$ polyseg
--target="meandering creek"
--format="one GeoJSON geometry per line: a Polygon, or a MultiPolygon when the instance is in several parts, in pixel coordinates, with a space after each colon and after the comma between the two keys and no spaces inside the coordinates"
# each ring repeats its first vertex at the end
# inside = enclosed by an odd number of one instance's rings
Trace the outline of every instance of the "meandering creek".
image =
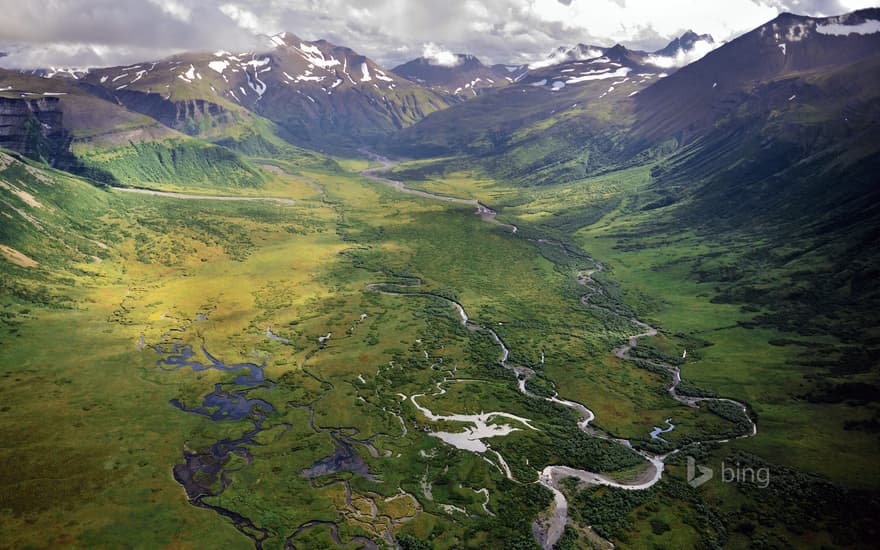
{"type": "Polygon", "coordinates": [[[514,234],[518,232],[517,226],[500,222],[496,219],[497,213],[492,209],[475,199],[467,199],[438,194],[408,187],[403,182],[387,178],[383,175],[395,167],[398,163],[387,158],[367,151],[363,151],[373,162],[378,162],[380,166],[361,171],[361,175],[375,181],[380,182],[393,188],[400,192],[411,195],[450,203],[474,206],[476,214],[489,223],[493,223],[509,229],[514,234]]]}
{"type": "MultiPolygon", "coordinates": [[[[621,482],[598,473],[581,470],[562,465],[549,465],[540,472],[539,482],[554,493],[554,505],[544,526],[536,524],[533,531],[543,549],[552,549],[562,535],[568,520],[568,503],[560,488],[561,480],[570,477],[576,478],[586,485],[601,485],[628,490],[645,490],[655,485],[661,479],[667,459],[681,450],[676,449],[661,455],[642,450],[635,450],[646,459],[647,466],[640,476],[628,482],[621,482]]],[[[596,415],[583,404],[553,396],[549,398],[538,397],[527,390],[526,382],[535,373],[529,368],[508,364],[510,349],[493,329],[473,323],[462,304],[439,295],[406,291],[396,292],[387,284],[369,286],[374,290],[404,296],[419,296],[445,300],[459,312],[462,324],[471,330],[485,331],[490,334],[501,349],[499,363],[516,375],[520,392],[536,399],[543,399],[574,409],[583,418],[578,424],[579,428],[592,436],[610,440],[633,448],[631,441],[613,437],[590,426],[596,415]]],[[[414,405],[430,420],[454,420],[475,425],[460,433],[436,432],[431,434],[453,446],[476,453],[484,453],[490,449],[483,439],[503,435],[517,429],[507,425],[486,425],[491,418],[510,418],[534,430],[528,420],[501,412],[485,413],[478,415],[461,415],[439,416],[419,404],[416,395],[410,398],[414,405]]],[[[672,382],[668,390],[673,399],[691,407],[698,407],[700,402],[713,401],[732,403],[741,408],[751,427],[750,431],[738,438],[752,437],[757,433],[757,425],[750,417],[746,406],[734,400],[723,398],[699,398],[681,395],[676,391],[682,379],[679,368],[665,363],[647,362],[672,374],[672,382]]],[[[401,182],[377,175],[394,167],[395,162],[372,154],[371,159],[381,163],[381,167],[362,171],[362,175],[406,193],[455,203],[481,205],[477,201],[442,196],[408,188],[401,182]]],[[[593,280],[592,275],[604,267],[596,261],[594,269],[578,273],[577,281],[589,291],[580,299],[583,304],[622,317],[621,312],[592,303],[592,296],[605,293],[602,287],[593,280]]],[[[625,361],[636,361],[630,354],[640,339],[656,336],[659,330],[635,318],[631,320],[641,331],[626,338],[628,343],[612,351],[615,356],[625,361]]],[[[666,429],[659,428],[652,432],[652,437],[673,431],[674,426],[669,418],[666,429]]],[[[505,466],[504,459],[497,451],[493,451],[505,466]]],[[[513,479],[508,468],[506,476],[513,479]]],[[[722,443],[728,440],[710,440],[722,443]]],[[[493,213],[490,221],[496,221],[493,213]]]]}
{"type": "MultiPolygon", "coordinates": [[[[234,382],[215,384],[212,392],[203,397],[200,405],[190,406],[174,399],[171,404],[184,412],[201,415],[215,422],[248,421],[252,424],[239,437],[222,439],[204,449],[183,449],[184,462],[174,467],[173,474],[193,505],[209,509],[229,519],[237,529],[252,539],[259,550],[271,534],[241,514],[205,501],[222,493],[233,483],[230,474],[245,468],[253,461],[252,448],[259,445],[257,439],[275,408],[268,402],[248,395],[257,388],[272,390],[276,384],[264,376],[264,366],[249,362],[228,364],[210,354],[203,340],[200,350],[202,360],[191,346],[167,338],[153,348],[161,356],[156,366],[163,371],[172,372],[187,368],[197,372],[211,369],[236,375],[234,382]]],[[[588,485],[601,485],[629,490],[647,490],[661,479],[667,458],[680,451],[676,449],[662,455],[636,450],[646,460],[646,467],[637,479],[621,482],[598,473],[577,469],[564,465],[549,465],[540,472],[538,482],[554,493],[554,503],[544,524],[535,523],[534,532],[543,549],[553,548],[567,524],[568,504],[559,486],[563,479],[573,477],[588,485]]],[[[484,455],[491,453],[497,458],[497,464],[488,459],[509,479],[516,481],[502,455],[490,447],[489,439],[506,435],[516,430],[536,430],[531,420],[504,412],[438,415],[419,402],[424,393],[407,397],[428,421],[460,422],[470,426],[461,432],[436,431],[429,434],[457,448],[484,455]]],[[[368,289],[393,295],[429,297],[446,301],[458,312],[461,324],[470,330],[488,333],[499,347],[499,364],[515,375],[519,391],[533,399],[543,399],[572,409],[580,415],[579,428],[592,436],[609,440],[633,448],[631,441],[613,437],[592,426],[596,414],[583,404],[555,396],[542,398],[528,391],[526,382],[535,374],[530,368],[509,364],[510,350],[501,337],[492,328],[474,323],[461,303],[439,295],[402,288],[421,285],[420,279],[412,277],[408,282],[375,283],[368,289]]],[[[301,407],[309,409],[309,426],[317,433],[327,433],[336,451],[299,473],[314,486],[342,483],[346,490],[346,506],[352,510],[350,481],[326,477],[346,470],[374,482],[367,464],[353,448],[362,445],[374,457],[379,454],[371,442],[356,439],[359,432],[355,427],[324,430],[315,426],[313,403],[301,407]]],[[[482,219],[517,232],[516,226],[498,222],[495,211],[475,200],[444,196],[406,187],[403,183],[378,175],[396,165],[391,160],[370,154],[382,166],[362,171],[363,176],[414,196],[473,206],[482,219]]],[[[674,399],[690,407],[697,407],[704,401],[728,402],[740,407],[752,427],[738,438],[751,437],[758,431],[744,404],[725,398],[700,398],[681,395],[676,391],[681,381],[680,368],[665,363],[648,362],[651,366],[668,371],[673,379],[668,391],[674,399]]],[[[340,546],[356,544],[375,549],[375,542],[361,536],[342,542],[337,523],[314,520],[298,526],[285,540],[285,548],[294,548],[294,538],[307,529],[327,527],[334,542],[340,546]]],[[[578,274],[578,282],[589,290],[581,299],[582,304],[619,316],[624,313],[591,302],[592,298],[605,292],[591,277],[603,267],[597,263],[595,268],[578,274]]],[[[621,360],[636,361],[630,354],[640,339],[657,336],[658,330],[633,317],[631,322],[641,330],[612,352],[621,360]]],[[[192,196],[137,190],[125,190],[177,198],[219,200],[269,200],[290,205],[285,199],[236,198],[192,196]]],[[[381,516],[387,527],[381,535],[387,544],[394,546],[393,530],[415,516],[398,519],[381,516]]],[[[666,428],[655,427],[650,436],[655,440],[676,428],[671,418],[666,420],[666,428]]],[[[267,326],[266,338],[288,344],[267,326]]],[[[453,378],[437,385],[437,395],[443,395],[445,383],[460,381],[453,378]]],[[[486,499],[483,508],[490,515],[488,490],[480,489],[486,499]]],[[[400,420],[403,435],[386,437],[405,437],[408,431],[402,418],[391,412],[400,420]]],[[[417,498],[407,493],[401,494],[414,500],[417,512],[421,510],[417,498]]],[[[375,501],[371,501],[374,521],[378,519],[375,501]]],[[[291,425],[281,424],[288,431],[291,425]]]]}

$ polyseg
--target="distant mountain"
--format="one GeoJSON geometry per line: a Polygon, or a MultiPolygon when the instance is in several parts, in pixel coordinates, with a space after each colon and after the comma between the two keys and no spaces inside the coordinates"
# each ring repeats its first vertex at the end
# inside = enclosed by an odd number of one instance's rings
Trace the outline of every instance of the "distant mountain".
{"type": "Polygon", "coordinates": [[[610,54],[616,58],[615,50],[627,52],[628,59],[638,65],[652,65],[663,68],[670,69],[678,68],[701,57],[716,47],[714,40],[710,34],[699,35],[689,30],[681,36],[672,40],[668,45],[661,49],[653,52],[649,52],[638,50],[630,50],[619,44],[609,48],[600,46],[580,44],[573,47],[559,47],[548,55],[546,59],[530,64],[531,69],[540,69],[552,66],[599,58],[610,54]]]}
{"type": "MultiPolygon", "coordinates": [[[[509,149],[531,147],[535,150],[552,151],[555,157],[564,158],[591,141],[581,133],[587,129],[627,126],[633,105],[631,98],[667,74],[667,70],[644,63],[645,54],[617,46],[592,50],[588,59],[570,61],[521,71],[514,83],[429,116],[419,123],[400,132],[387,144],[390,152],[408,156],[439,155],[462,153],[493,155],[509,149]]],[[[504,177],[520,178],[528,174],[534,177],[536,166],[545,162],[541,156],[528,153],[518,158],[529,158],[535,165],[522,165],[513,157],[498,161],[504,168],[504,177]]],[[[598,166],[605,153],[591,155],[591,162],[578,164],[576,172],[582,174],[592,165],[598,166]]],[[[579,53],[588,54],[586,48],[579,53]]]]}
{"type": "Polygon", "coordinates": [[[44,69],[37,69],[22,71],[23,73],[48,78],[69,78],[74,80],[78,80],[87,76],[89,72],[89,68],[59,67],[52,67],[44,69]]]}
{"type": "MultiPolygon", "coordinates": [[[[812,18],[784,14],[679,70],[655,65],[659,52],[667,54],[710,41],[708,37],[688,33],[656,53],[629,50],[619,45],[609,48],[578,47],[570,57],[602,55],[533,69],[514,85],[429,116],[419,124],[398,133],[389,149],[409,156],[469,154],[501,178],[526,184],[560,183],[585,177],[597,170],[626,166],[668,153],[670,148],[685,150],[711,140],[716,146],[699,148],[704,170],[723,170],[719,159],[724,150],[726,162],[754,158],[755,152],[743,152],[745,134],[754,139],[769,131],[779,143],[789,139],[788,131],[772,121],[785,119],[789,124],[803,126],[796,117],[838,124],[873,124],[873,93],[880,88],[880,71],[870,68],[880,49],[880,10],[872,9],[832,18],[812,18]],[[857,78],[843,78],[857,66],[866,72],[857,78]],[[846,104],[836,105],[829,98],[848,98],[846,104]]],[[[831,127],[810,124],[799,148],[804,152],[824,141],[817,138],[832,131],[831,127]]],[[[773,163],[766,163],[760,170],[772,170],[773,163]]],[[[868,143],[853,146],[863,150],[868,143]]]]}
{"type": "Polygon", "coordinates": [[[601,57],[604,53],[604,48],[597,46],[591,46],[583,44],[579,44],[573,47],[560,46],[553,51],[543,60],[531,64],[529,68],[538,69],[561,64],[601,57]]]}
{"type": "Polygon", "coordinates": [[[440,63],[433,59],[422,57],[413,60],[392,69],[393,73],[407,79],[432,88],[437,88],[454,95],[466,95],[475,96],[480,92],[504,86],[513,81],[516,69],[510,70],[505,66],[497,66],[489,67],[485,65],[475,56],[455,53],[452,62],[440,63]]]}
{"type": "Polygon", "coordinates": [[[607,49],[582,45],[557,51],[544,63],[530,66],[486,65],[472,55],[448,54],[449,59],[419,58],[389,70],[353,50],[322,41],[307,42],[288,32],[265,38],[267,47],[256,52],[183,53],[164,60],[101,69],[57,68],[34,70],[31,74],[48,78],[69,80],[96,97],[147,116],[176,131],[251,152],[266,148],[265,125],[257,121],[265,118],[278,126],[270,132],[301,146],[322,149],[356,148],[386,137],[458,102],[515,84],[542,87],[559,92],[562,86],[609,78],[631,80],[638,73],[640,84],[646,84],[653,75],[674,70],[677,58],[712,39],[689,32],[655,54],[629,50],[619,45],[607,49]]]}
{"type": "MultiPolygon", "coordinates": [[[[77,74],[78,81],[94,94],[156,119],[168,126],[190,135],[221,139],[254,115],[267,118],[280,126],[291,142],[319,148],[353,146],[412,124],[432,112],[460,101],[440,90],[433,90],[387,71],[378,64],[348,48],[337,46],[325,41],[307,42],[287,32],[267,38],[267,48],[259,52],[184,53],[164,60],[121,67],[94,69],[85,74],[77,74]]],[[[45,75],[57,78],[64,74],[56,71],[45,75]]]]}
{"type": "Polygon", "coordinates": [[[654,52],[653,55],[667,57],[675,57],[678,55],[692,51],[699,46],[700,41],[709,44],[715,44],[714,40],[712,36],[708,34],[699,35],[689,29],[681,36],[673,40],[665,47],[654,52]]]}

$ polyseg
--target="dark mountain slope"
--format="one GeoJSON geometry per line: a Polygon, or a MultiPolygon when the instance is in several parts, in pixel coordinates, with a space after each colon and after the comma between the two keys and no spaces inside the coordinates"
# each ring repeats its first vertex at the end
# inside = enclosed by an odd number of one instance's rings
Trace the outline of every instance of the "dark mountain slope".
{"type": "Polygon", "coordinates": [[[880,33],[839,35],[822,33],[824,29],[836,24],[854,25],[869,19],[880,19],[880,9],[858,11],[845,16],[821,19],[785,14],[721,47],[677,72],[674,77],[657,83],[635,98],[637,119],[635,123],[633,136],[637,144],[674,138],[685,144],[712,127],[717,121],[731,112],[761,83],[787,76],[797,78],[801,72],[842,66],[876,54],[880,49],[880,33]]]}
{"type": "Polygon", "coordinates": [[[482,92],[501,87],[515,80],[516,70],[511,71],[504,66],[487,67],[476,56],[461,54],[455,54],[455,63],[447,64],[438,64],[433,60],[422,57],[413,60],[394,68],[392,72],[411,81],[433,88],[439,89],[446,93],[458,96],[475,96],[482,92]]]}
{"type": "Polygon", "coordinates": [[[568,134],[580,117],[590,133],[627,127],[630,98],[662,75],[663,70],[640,63],[641,57],[619,45],[602,51],[600,56],[589,60],[580,60],[530,71],[513,84],[431,115],[419,123],[396,134],[388,146],[389,150],[407,156],[425,156],[460,153],[483,155],[495,154],[523,144],[526,138],[551,133],[558,122],[565,120],[570,128],[560,132],[568,134]]]}

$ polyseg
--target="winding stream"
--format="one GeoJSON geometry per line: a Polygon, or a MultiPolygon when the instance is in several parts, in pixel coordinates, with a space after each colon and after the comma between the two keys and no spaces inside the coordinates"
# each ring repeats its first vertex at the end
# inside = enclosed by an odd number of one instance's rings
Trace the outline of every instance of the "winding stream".
{"type": "MultiPolygon", "coordinates": [[[[251,391],[258,388],[272,389],[276,384],[265,378],[262,365],[251,363],[228,364],[211,355],[203,340],[200,351],[206,361],[200,360],[192,346],[167,341],[154,347],[161,357],[156,366],[164,372],[173,372],[185,368],[195,371],[213,370],[236,374],[234,382],[215,384],[212,392],[203,397],[200,405],[188,406],[174,399],[172,405],[185,412],[204,416],[215,422],[248,421],[252,424],[239,437],[223,439],[202,450],[183,449],[184,463],[175,465],[172,473],[193,505],[209,509],[228,519],[260,549],[271,533],[234,511],[210,504],[204,500],[221,494],[233,483],[230,474],[249,466],[253,460],[251,449],[261,444],[256,440],[274,407],[265,400],[248,397],[251,391]]],[[[646,468],[636,480],[621,482],[601,474],[560,465],[549,465],[539,473],[538,482],[553,492],[554,504],[544,525],[535,522],[534,533],[542,548],[551,549],[562,535],[568,519],[568,503],[559,486],[564,478],[573,477],[588,485],[600,485],[629,490],[643,490],[652,487],[661,479],[667,458],[681,451],[676,449],[662,455],[636,450],[646,461],[646,468]]],[[[429,434],[455,447],[484,455],[492,452],[498,459],[497,467],[508,479],[516,481],[504,457],[483,440],[506,435],[516,430],[536,429],[529,419],[503,412],[492,412],[473,415],[438,415],[417,401],[424,393],[407,398],[428,420],[461,422],[473,426],[457,433],[437,431],[429,434]]],[[[488,333],[500,349],[498,363],[515,375],[519,391],[533,399],[543,399],[572,409],[580,415],[579,428],[591,436],[606,439],[633,448],[630,441],[614,437],[592,426],[596,416],[586,405],[555,396],[547,398],[530,393],[525,384],[535,373],[527,367],[508,364],[510,350],[498,333],[491,328],[474,323],[461,303],[437,294],[402,290],[422,283],[417,277],[408,277],[406,282],[373,283],[367,289],[388,294],[425,297],[444,300],[456,309],[462,325],[469,330],[488,333]]],[[[352,448],[362,444],[374,457],[378,454],[371,442],[354,439],[359,433],[356,428],[319,429],[314,423],[313,403],[304,406],[310,411],[309,424],[314,431],[327,433],[334,445],[335,452],[299,473],[315,487],[342,482],[346,489],[346,505],[350,512],[357,513],[351,502],[350,481],[325,477],[345,470],[374,481],[366,463],[352,448]],[[327,480],[318,486],[318,478],[327,480]]],[[[370,154],[382,166],[362,171],[363,176],[414,196],[472,206],[483,220],[505,227],[517,234],[517,227],[499,222],[494,211],[476,200],[444,196],[406,187],[403,183],[378,175],[396,165],[388,159],[370,154]]],[[[705,401],[726,402],[740,406],[752,429],[736,439],[754,436],[758,428],[742,403],[726,398],[703,398],[680,395],[677,390],[681,380],[680,368],[665,363],[641,361],[671,373],[672,381],[667,391],[677,401],[693,408],[705,401]]],[[[355,537],[346,542],[340,540],[338,523],[313,520],[300,525],[285,540],[285,548],[294,548],[294,539],[305,530],[328,526],[332,540],[339,546],[359,545],[375,549],[376,543],[365,537],[355,537]]],[[[603,268],[597,262],[595,269],[578,273],[578,282],[589,290],[580,300],[583,304],[617,316],[626,316],[621,312],[592,302],[593,297],[605,291],[591,277],[603,268]]],[[[657,336],[658,330],[635,318],[630,318],[640,332],[627,337],[627,343],[612,351],[620,360],[637,361],[630,353],[641,338],[657,336]]],[[[393,530],[416,515],[395,519],[377,515],[375,501],[363,496],[372,502],[372,520],[382,519],[386,526],[381,535],[388,545],[394,546],[393,530]]],[[[190,196],[141,190],[124,191],[191,199],[226,200],[266,200],[286,204],[294,202],[279,199],[190,196]]],[[[676,428],[668,418],[666,428],[655,428],[650,437],[658,438],[676,428]]],[[[266,327],[266,338],[287,345],[287,341],[266,327]]],[[[477,491],[485,496],[484,510],[490,515],[488,489],[477,491]]],[[[388,411],[399,418],[404,438],[408,432],[402,418],[388,411]]],[[[418,514],[422,507],[414,496],[403,493],[414,500],[418,514]]],[[[445,392],[442,384],[458,379],[438,383],[438,396],[445,392]]],[[[331,338],[329,334],[319,340],[322,346],[331,338]]]]}
{"type": "Polygon", "coordinates": [[[378,162],[380,166],[360,171],[361,175],[371,180],[390,186],[400,192],[411,195],[445,202],[472,206],[476,209],[475,214],[480,216],[485,221],[499,225],[508,229],[515,235],[518,231],[518,226],[502,223],[496,219],[497,212],[475,199],[467,199],[437,194],[408,187],[401,181],[389,179],[383,175],[395,167],[398,163],[387,158],[367,151],[363,151],[372,161],[378,162]]]}
{"type": "MultiPolygon", "coordinates": [[[[599,485],[628,490],[645,490],[655,485],[661,479],[667,459],[682,449],[675,449],[662,455],[634,449],[649,463],[641,475],[629,482],[620,482],[601,474],[560,465],[548,465],[540,473],[538,482],[554,493],[554,505],[544,528],[537,521],[533,530],[542,548],[549,550],[558,542],[568,521],[568,503],[560,488],[561,480],[570,477],[576,478],[586,485],[599,485]]],[[[534,373],[530,368],[508,364],[510,350],[494,329],[472,323],[463,305],[446,297],[434,294],[390,290],[394,283],[368,285],[368,288],[389,294],[429,297],[444,300],[452,305],[459,313],[462,324],[471,330],[488,332],[501,349],[500,365],[514,373],[517,377],[519,390],[524,394],[536,399],[543,399],[575,410],[583,419],[577,424],[581,430],[590,435],[622,444],[632,449],[631,441],[614,437],[590,426],[596,415],[583,404],[559,398],[558,394],[546,399],[527,391],[526,382],[534,373]]],[[[513,418],[531,428],[527,420],[504,413],[485,413],[481,415],[463,415],[437,416],[416,402],[417,394],[409,399],[429,420],[452,420],[470,423],[476,425],[459,434],[437,432],[432,434],[461,449],[482,453],[490,449],[481,439],[511,432],[511,426],[489,426],[485,423],[492,417],[513,418]]],[[[406,193],[453,203],[476,205],[480,214],[483,207],[478,201],[438,195],[406,187],[403,183],[380,176],[379,172],[391,170],[396,164],[386,158],[370,154],[371,159],[381,163],[380,167],[362,171],[362,175],[406,193]]],[[[691,407],[698,407],[700,402],[711,401],[732,403],[740,407],[751,426],[751,430],[736,439],[754,436],[757,432],[757,425],[751,418],[745,405],[735,400],[724,398],[702,398],[680,395],[677,390],[681,380],[680,368],[665,363],[645,362],[668,372],[673,376],[668,392],[677,401],[691,407]]],[[[602,264],[595,262],[595,269],[578,273],[577,281],[589,290],[581,299],[582,304],[619,316],[625,316],[619,311],[592,303],[592,297],[605,291],[591,278],[594,273],[603,269],[602,264]]],[[[612,351],[617,358],[628,361],[637,361],[630,353],[640,339],[657,336],[657,329],[635,318],[628,319],[641,331],[626,338],[628,343],[612,351]]],[[[669,418],[666,430],[657,428],[651,437],[670,432],[675,427],[669,418]]],[[[494,210],[483,218],[496,223],[494,210]]],[[[725,442],[729,440],[705,440],[698,443],[725,442]]],[[[493,451],[505,466],[504,459],[497,451],[493,451]]],[[[507,476],[513,479],[508,468],[507,476]]],[[[401,286],[414,286],[408,283],[401,286]]]]}

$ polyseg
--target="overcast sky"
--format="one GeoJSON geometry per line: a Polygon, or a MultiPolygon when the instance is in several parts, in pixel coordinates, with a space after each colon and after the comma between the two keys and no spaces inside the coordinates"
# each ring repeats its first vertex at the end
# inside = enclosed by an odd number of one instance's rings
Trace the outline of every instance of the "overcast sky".
{"type": "Polygon", "coordinates": [[[218,0],[0,0],[0,50],[10,54],[0,60],[0,65],[10,67],[87,66],[113,65],[159,59],[183,50],[247,50],[257,46],[253,35],[288,31],[308,40],[321,38],[350,47],[388,66],[422,55],[426,49],[473,53],[486,62],[526,62],[538,60],[557,46],[584,43],[609,46],[619,42],[633,48],[656,50],[687,29],[711,34],[718,40],[728,40],[763,23],[784,11],[810,15],[836,15],[866,7],[880,5],[880,1],[861,0],[218,0]]]}

